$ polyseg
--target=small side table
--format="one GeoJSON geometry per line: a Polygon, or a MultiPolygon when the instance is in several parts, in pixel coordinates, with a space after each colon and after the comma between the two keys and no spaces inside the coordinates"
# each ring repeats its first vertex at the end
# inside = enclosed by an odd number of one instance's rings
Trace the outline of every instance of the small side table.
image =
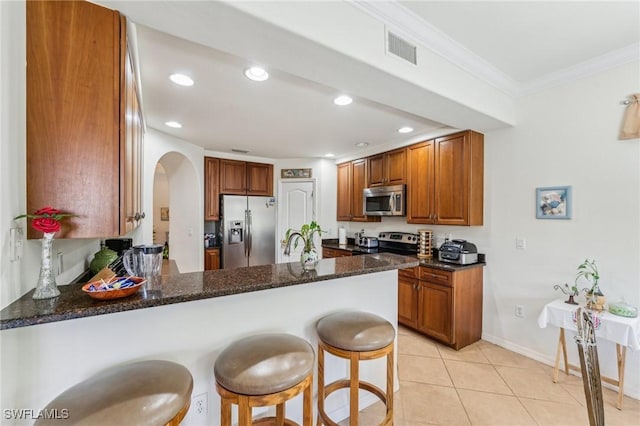
{"type": "MultiPolygon", "coordinates": [[[[640,349],[640,317],[634,318],[628,318],[617,316],[605,311],[597,313],[594,324],[596,339],[603,339],[616,343],[616,349],[618,376],[617,380],[612,378],[601,376],[601,380],[618,387],[617,408],[621,410],[623,404],[626,349],[628,347],[635,351],[640,349]]],[[[565,336],[565,329],[577,332],[576,321],[576,313],[578,306],[565,303],[561,298],[545,305],[538,318],[538,326],[545,329],[548,324],[559,327],[560,331],[559,336],[555,362],[553,380],[555,384],[558,380],[561,352],[563,357],[565,374],[569,375],[569,370],[581,371],[580,367],[568,363],[565,336]]]]}

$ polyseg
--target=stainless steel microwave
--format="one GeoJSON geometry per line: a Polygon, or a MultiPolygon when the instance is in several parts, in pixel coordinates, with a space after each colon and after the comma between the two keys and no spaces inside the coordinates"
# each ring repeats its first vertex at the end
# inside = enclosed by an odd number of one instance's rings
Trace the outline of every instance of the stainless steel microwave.
{"type": "Polygon", "coordinates": [[[397,185],[393,186],[389,186],[368,188],[363,190],[363,202],[364,214],[370,216],[405,216],[406,194],[405,185],[397,185]]]}

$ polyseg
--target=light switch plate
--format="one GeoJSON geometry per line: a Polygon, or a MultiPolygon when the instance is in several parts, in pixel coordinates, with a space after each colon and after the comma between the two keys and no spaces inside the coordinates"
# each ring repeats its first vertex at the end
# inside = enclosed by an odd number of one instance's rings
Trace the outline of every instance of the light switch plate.
{"type": "Polygon", "coordinates": [[[521,237],[516,237],[516,249],[520,249],[522,250],[526,249],[526,239],[521,237]]]}

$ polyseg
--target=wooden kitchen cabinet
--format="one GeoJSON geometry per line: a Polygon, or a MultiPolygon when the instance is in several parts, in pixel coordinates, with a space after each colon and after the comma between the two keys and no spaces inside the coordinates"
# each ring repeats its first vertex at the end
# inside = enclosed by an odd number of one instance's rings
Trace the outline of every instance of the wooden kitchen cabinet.
{"type": "Polygon", "coordinates": [[[406,148],[403,148],[368,157],[367,162],[367,187],[397,185],[404,184],[406,180],[406,162],[407,152],[406,148]]]}
{"type": "Polygon", "coordinates": [[[419,224],[462,225],[483,225],[483,176],[484,140],[482,134],[472,131],[466,131],[416,144],[408,148],[408,180],[407,222],[419,224]]]}
{"type": "Polygon", "coordinates": [[[252,195],[273,196],[273,165],[269,164],[245,162],[233,160],[220,159],[220,194],[239,195],[252,195]]]}
{"type": "Polygon", "coordinates": [[[445,271],[440,269],[422,266],[418,268],[418,277],[414,278],[405,274],[399,274],[398,322],[452,347],[457,350],[481,339],[482,330],[483,268],[479,267],[465,268],[454,271],[445,271]]]}
{"type": "Polygon", "coordinates": [[[332,258],[348,256],[352,256],[352,252],[348,250],[336,249],[335,248],[323,247],[322,250],[322,257],[326,259],[327,258],[332,258]]]}
{"type": "Polygon", "coordinates": [[[205,179],[204,186],[205,220],[208,221],[215,221],[219,220],[219,179],[220,159],[209,157],[205,157],[204,172],[205,179]]]}
{"type": "Polygon", "coordinates": [[[419,268],[415,267],[402,270],[398,270],[398,320],[400,323],[413,328],[417,328],[418,310],[418,281],[415,270],[419,268]]]}
{"type": "MultiPolygon", "coordinates": [[[[27,41],[27,212],[31,213],[45,206],[51,206],[77,215],[65,221],[57,238],[87,238],[110,237],[126,234],[139,225],[144,214],[141,210],[141,185],[143,124],[131,58],[127,48],[126,21],[118,12],[87,2],[48,1],[44,2],[26,2],[27,41]]],[[[28,227],[28,238],[41,238],[40,233],[28,227]]]]}
{"type": "Polygon", "coordinates": [[[205,251],[205,270],[215,270],[220,269],[220,248],[206,248],[205,251]]]}
{"type": "Polygon", "coordinates": [[[380,216],[364,216],[364,206],[363,191],[366,187],[367,171],[367,159],[359,159],[353,161],[337,165],[337,221],[379,222],[381,220],[380,216]]]}

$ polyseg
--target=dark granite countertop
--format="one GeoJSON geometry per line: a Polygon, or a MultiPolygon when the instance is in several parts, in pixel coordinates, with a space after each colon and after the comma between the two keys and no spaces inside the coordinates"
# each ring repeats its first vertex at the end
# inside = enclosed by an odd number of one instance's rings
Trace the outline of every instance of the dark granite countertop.
{"type": "Polygon", "coordinates": [[[321,260],[316,271],[303,271],[299,262],[242,268],[167,275],[162,276],[162,295],[154,297],[145,296],[140,292],[125,298],[108,301],[100,301],[91,298],[81,290],[82,284],[74,284],[59,286],[61,295],[53,299],[39,300],[32,300],[33,289],[0,312],[0,330],[139,309],[231,295],[302,284],[417,266],[417,259],[385,253],[321,260]]]}
{"type": "MultiPolygon", "coordinates": [[[[409,256],[419,261],[419,265],[415,266],[422,266],[450,271],[462,270],[477,267],[483,267],[487,264],[483,261],[477,263],[466,265],[461,265],[443,262],[439,261],[436,257],[420,259],[416,256],[409,256]]],[[[322,241],[322,247],[350,251],[354,254],[369,254],[378,252],[378,248],[369,249],[360,247],[354,244],[354,240],[350,238],[347,241],[348,245],[339,245],[337,239],[326,239],[322,241]]],[[[484,259],[484,255],[479,255],[480,259],[484,259]]]]}

